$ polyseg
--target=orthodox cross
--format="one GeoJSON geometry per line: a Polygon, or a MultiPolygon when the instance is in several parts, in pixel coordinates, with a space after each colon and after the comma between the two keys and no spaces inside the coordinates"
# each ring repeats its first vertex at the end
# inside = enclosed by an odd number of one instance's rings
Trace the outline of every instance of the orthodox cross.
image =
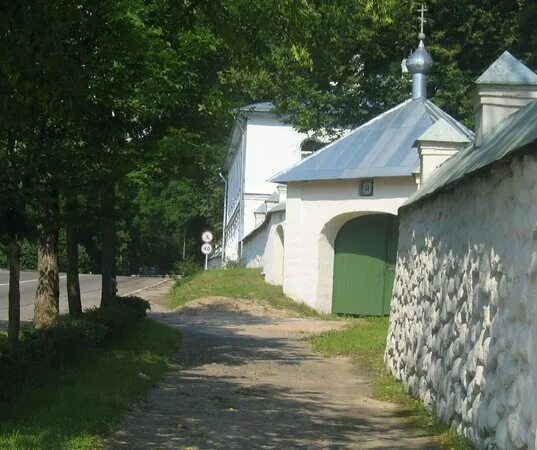
{"type": "Polygon", "coordinates": [[[421,17],[419,18],[421,26],[420,33],[422,36],[424,33],[424,24],[426,23],[425,14],[428,10],[424,4],[422,4],[420,9],[417,11],[421,13],[421,17]]]}

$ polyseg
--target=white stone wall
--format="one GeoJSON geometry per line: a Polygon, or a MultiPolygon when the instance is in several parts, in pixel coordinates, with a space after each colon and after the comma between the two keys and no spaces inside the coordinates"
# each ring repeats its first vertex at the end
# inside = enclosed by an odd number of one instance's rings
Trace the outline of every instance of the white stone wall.
{"type": "MultiPolygon", "coordinates": [[[[243,240],[243,255],[242,259],[247,268],[260,268],[265,269],[266,261],[271,262],[272,253],[270,249],[271,237],[274,233],[277,226],[283,223],[285,219],[285,211],[281,211],[269,215],[265,222],[256,230],[250,235],[243,240]]],[[[272,267],[272,263],[268,265],[272,267]]]]}
{"type": "Polygon", "coordinates": [[[516,449],[536,449],[537,419],[537,159],[529,156],[519,156],[516,160],[422,203],[400,211],[400,228],[398,258],[385,360],[389,369],[414,394],[418,395],[429,409],[475,442],[480,448],[516,449]]]}
{"type": "Polygon", "coordinates": [[[283,290],[291,298],[305,303],[321,312],[331,312],[332,298],[334,251],[334,243],[338,231],[347,221],[365,214],[388,213],[396,215],[398,209],[417,187],[413,177],[379,178],[374,180],[374,196],[362,198],[359,194],[359,179],[345,180],[315,181],[288,184],[286,206],[284,270],[283,290]]]}

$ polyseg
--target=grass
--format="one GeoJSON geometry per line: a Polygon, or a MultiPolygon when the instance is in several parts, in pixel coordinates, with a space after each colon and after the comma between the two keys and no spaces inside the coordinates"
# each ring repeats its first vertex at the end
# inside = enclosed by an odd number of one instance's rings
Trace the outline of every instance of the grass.
{"type": "MultiPolygon", "coordinates": [[[[351,319],[349,327],[339,331],[330,331],[310,338],[313,349],[329,356],[352,356],[361,362],[370,371],[373,389],[373,396],[378,399],[392,402],[399,405],[409,424],[421,430],[423,434],[432,438],[442,447],[457,450],[473,449],[470,441],[452,431],[429,414],[418,399],[406,393],[401,383],[391,376],[384,367],[383,357],[388,329],[388,317],[372,318],[351,319]]],[[[200,297],[219,296],[240,299],[261,301],[279,309],[288,309],[302,316],[317,318],[335,318],[336,316],[321,315],[306,305],[295,302],[284,295],[281,288],[265,283],[259,271],[254,269],[229,269],[204,272],[177,283],[172,293],[172,306],[178,307],[200,297]]]]}
{"type": "Polygon", "coordinates": [[[11,405],[4,405],[0,412],[0,449],[90,449],[101,448],[103,436],[110,432],[133,402],[139,399],[162,378],[172,364],[172,357],[180,342],[180,336],[178,331],[149,320],[143,320],[107,348],[94,350],[66,368],[53,370],[44,375],[39,386],[26,386],[11,405]]]}
{"type": "Polygon", "coordinates": [[[235,268],[237,269],[217,270],[202,272],[188,279],[179,281],[173,289],[171,300],[172,307],[178,307],[198,298],[213,296],[221,296],[235,299],[254,300],[260,301],[278,309],[291,311],[301,316],[319,318],[323,317],[316,311],[305,304],[294,301],[285,295],[281,287],[266,283],[258,269],[235,268]]]}
{"type": "Polygon", "coordinates": [[[388,318],[384,317],[358,319],[347,328],[339,331],[326,332],[310,338],[313,349],[329,356],[349,356],[357,359],[366,366],[371,375],[373,391],[373,396],[378,399],[392,402],[398,404],[406,415],[405,419],[413,426],[419,429],[426,435],[431,437],[444,448],[459,450],[474,449],[472,443],[467,439],[455,433],[428,413],[419,400],[405,392],[402,383],[391,376],[385,368],[383,358],[388,328],[388,318]]]}

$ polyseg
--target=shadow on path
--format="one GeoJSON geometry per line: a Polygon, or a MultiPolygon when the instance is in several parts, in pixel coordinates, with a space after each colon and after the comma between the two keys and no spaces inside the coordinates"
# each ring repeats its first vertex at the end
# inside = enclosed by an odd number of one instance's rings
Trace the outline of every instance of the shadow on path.
{"type": "Polygon", "coordinates": [[[179,313],[158,314],[158,320],[181,329],[185,341],[177,359],[177,366],[161,387],[155,390],[147,400],[128,414],[120,428],[107,443],[106,448],[160,449],[177,448],[217,448],[240,449],[271,448],[391,448],[406,449],[435,448],[431,443],[403,424],[401,418],[405,413],[388,404],[370,399],[367,374],[346,358],[328,359],[311,352],[308,344],[300,338],[318,328],[333,328],[342,324],[271,316],[265,311],[248,311],[244,306],[236,307],[232,301],[223,301],[193,306],[179,313]]]}

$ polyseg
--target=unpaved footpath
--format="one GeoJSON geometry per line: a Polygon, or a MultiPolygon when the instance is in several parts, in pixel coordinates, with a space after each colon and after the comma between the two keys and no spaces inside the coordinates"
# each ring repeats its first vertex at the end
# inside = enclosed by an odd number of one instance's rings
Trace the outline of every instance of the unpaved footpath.
{"type": "Polygon", "coordinates": [[[282,449],[305,448],[407,449],[436,448],[431,442],[403,424],[400,413],[393,405],[373,400],[369,397],[370,389],[366,372],[348,358],[327,358],[312,352],[304,336],[340,327],[345,323],[292,318],[282,312],[250,302],[218,298],[208,298],[195,301],[175,312],[154,312],[153,317],[181,330],[184,340],[175,368],[160,387],[153,391],[148,399],[129,413],[118,430],[106,443],[106,448],[155,449],[185,448],[200,449],[250,449],[265,448],[282,449]]]}

